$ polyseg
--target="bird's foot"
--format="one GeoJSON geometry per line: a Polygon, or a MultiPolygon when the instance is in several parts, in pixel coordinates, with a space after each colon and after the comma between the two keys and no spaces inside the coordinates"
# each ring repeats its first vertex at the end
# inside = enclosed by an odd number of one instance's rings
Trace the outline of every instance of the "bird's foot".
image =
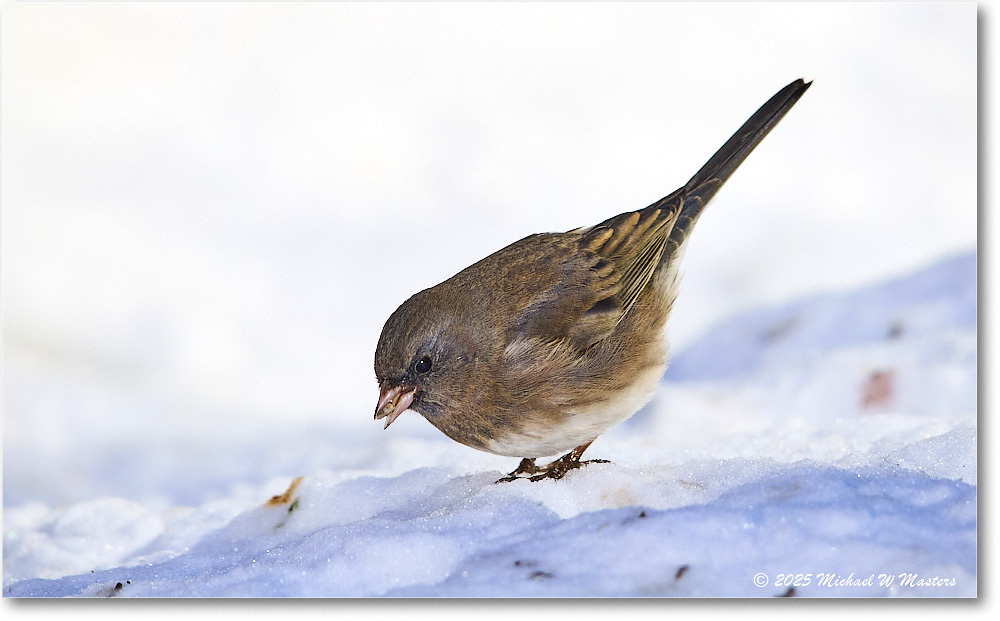
{"type": "Polygon", "coordinates": [[[524,458],[522,460],[517,468],[506,476],[496,481],[496,483],[509,482],[522,478],[528,478],[521,475],[533,475],[541,471],[543,469],[534,464],[535,460],[534,458],[524,458]]]}
{"type": "Polygon", "coordinates": [[[534,462],[534,458],[524,458],[516,469],[507,476],[500,479],[496,483],[509,482],[524,478],[534,482],[546,479],[561,479],[570,471],[591,463],[610,463],[609,460],[599,459],[594,459],[583,461],[580,458],[591,442],[577,447],[565,455],[542,467],[537,466],[534,462]]]}

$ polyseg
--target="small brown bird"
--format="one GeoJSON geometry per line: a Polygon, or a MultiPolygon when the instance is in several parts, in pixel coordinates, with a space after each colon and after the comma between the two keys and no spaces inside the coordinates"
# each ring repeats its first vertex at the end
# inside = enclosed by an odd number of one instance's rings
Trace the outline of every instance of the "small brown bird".
{"type": "Polygon", "coordinates": [[[523,458],[518,468],[501,480],[560,478],[567,472],[589,462],[579,460],[586,449],[601,433],[637,412],[652,396],[666,368],[667,344],[664,327],[676,295],[678,265],[684,243],[703,209],[727,179],[811,85],[800,79],[786,86],[761,107],[683,187],[642,210],[623,213],[592,227],[528,236],[479,261],[445,281],[410,297],[387,320],[377,345],[374,369],[381,390],[374,419],[386,418],[386,428],[405,410],[414,409],[454,441],[491,453],[523,458]],[[569,450],[567,454],[545,466],[535,466],[535,459],[569,450]]]}

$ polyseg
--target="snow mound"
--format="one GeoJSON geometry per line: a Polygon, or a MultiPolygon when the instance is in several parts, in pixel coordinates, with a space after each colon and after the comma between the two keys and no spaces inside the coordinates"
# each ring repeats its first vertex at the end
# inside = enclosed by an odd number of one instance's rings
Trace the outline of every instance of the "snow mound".
{"type": "Polygon", "coordinates": [[[812,584],[794,587],[794,594],[810,596],[975,595],[976,521],[975,486],[887,469],[844,470],[812,463],[757,465],[731,460],[713,466],[716,474],[737,484],[720,495],[714,486],[681,478],[682,472],[659,468],[636,470],[598,464],[562,481],[495,485],[497,473],[461,474],[442,468],[423,468],[392,478],[364,476],[337,483],[337,475],[323,472],[304,481],[291,504],[253,508],[209,534],[185,553],[159,563],[140,563],[57,580],[32,579],[15,583],[6,593],[20,596],[117,595],[142,596],[664,596],[668,595],[773,596],[789,593],[781,574],[812,574],[812,584]],[[551,505],[567,495],[623,506],[562,517],[551,505]],[[913,573],[948,584],[900,585],[901,577],[913,573]],[[871,586],[857,587],[842,584],[849,577],[880,576],[871,586]]]}
{"type": "Polygon", "coordinates": [[[815,353],[896,341],[938,343],[942,331],[974,332],[977,324],[977,281],[976,256],[974,252],[955,256],[911,275],[844,294],[825,294],[776,308],[763,308],[744,313],[713,328],[672,360],[668,377],[671,381],[708,380],[737,376],[745,377],[770,364],[779,364],[785,368],[796,359],[815,353]]]}

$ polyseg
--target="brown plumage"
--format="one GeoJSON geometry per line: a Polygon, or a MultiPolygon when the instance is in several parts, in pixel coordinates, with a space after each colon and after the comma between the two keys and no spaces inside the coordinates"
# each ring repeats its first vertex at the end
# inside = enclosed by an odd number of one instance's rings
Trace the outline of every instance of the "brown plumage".
{"type": "Polygon", "coordinates": [[[593,227],[529,236],[492,254],[436,286],[417,293],[401,305],[386,321],[376,350],[375,370],[381,391],[375,419],[386,418],[386,428],[406,409],[414,409],[452,439],[477,449],[524,459],[508,478],[559,478],[582,463],[579,456],[600,433],[629,417],[650,399],[666,367],[667,348],[664,327],[676,294],[677,268],[684,242],[704,207],[737,167],[810,86],[799,79],[785,87],[760,108],[685,186],[642,210],[620,214],[593,227]],[[534,458],[571,451],[546,467],[535,466],[534,458]]]}

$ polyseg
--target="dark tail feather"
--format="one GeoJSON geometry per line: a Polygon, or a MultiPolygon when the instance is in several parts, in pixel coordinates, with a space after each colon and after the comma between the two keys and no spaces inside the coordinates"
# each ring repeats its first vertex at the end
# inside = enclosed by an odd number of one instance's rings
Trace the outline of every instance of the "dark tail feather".
{"type": "Polygon", "coordinates": [[[799,79],[786,86],[763,105],[744,124],[681,189],[655,204],[662,205],[679,200],[683,201],[680,215],[672,231],[660,263],[669,263],[683,244],[704,208],[725,182],[812,84],[799,79]]]}

